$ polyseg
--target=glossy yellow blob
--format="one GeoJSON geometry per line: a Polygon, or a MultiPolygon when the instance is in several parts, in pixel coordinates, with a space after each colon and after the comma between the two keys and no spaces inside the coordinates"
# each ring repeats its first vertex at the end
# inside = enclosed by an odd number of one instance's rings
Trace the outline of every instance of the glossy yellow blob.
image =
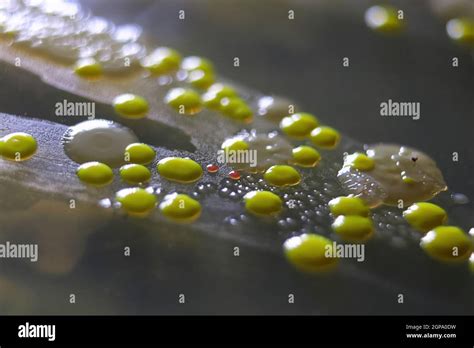
{"type": "Polygon", "coordinates": [[[321,158],[319,152],[315,149],[309,146],[300,146],[292,149],[292,159],[293,163],[299,166],[304,167],[312,167],[316,166],[319,162],[321,158]]]}
{"type": "Polygon", "coordinates": [[[450,20],[446,25],[446,29],[448,34],[450,38],[462,44],[474,45],[474,19],[470,18],[456,18],[450,20]]]}
{"type": "Polygon", "coordinates": [[[206,93],[202,97],[203,102],[206,107],[213,109],[219,109],[221,105],[220,103],[223,98],[232,98],[238,96],[236,91],[231,87],[220,83],[216,83],[209,87],[206,93]]]}
{"type": "Polygon", "coordinates": [[[297,113],[289,116],[284,117],[280,123],[280,129],[286,134],[291,137],[298,138],[303,138],[309,136],[312,130],[318,126],[319,122],[317,118],[311,114],[307,113],[297,113]]]}
{"type": "Polygon", "coordinates": [[[116,112],[120,115],[126,118],[137,119],[145,117],[148,112],[149,108],[149,104],[143,97],[128,93],[117,96],[113,101],[113,105],[116,112]]]}
{"type": "Polygon", "coordinates": [[[256,215],[273,215],[277,214],[281,211],[282,207],[282,201],[280,197],[273,193],[268,191],[251,191],[244,196],[245,206],[248,211],[256,215]]]}
{"type": "Polygon", "coordinates": [[[474,253],[472,253],[469,259],[469,267],[472,273],[473,271],[474,273],[474,253]]]}
{"type": "Polygon", "coordinates": [[[286,186],[293,186],[299,184],[301,180],[301,177],[297,170],[290,166],[286,165],[274,165],[267,170],[264,174],[264,178],[266,182],[272,185],[281,187],[286,186]]]}
{"type": "Polygon", "coordinates": [[[95,78],[100,77],[103,73],[102,65],[94,59],[92,58],[85,58],[77,61],[74,67],[74,72],[79,76],[85,78],[95,78]]]}
{"type": "Polygon", "coordinates": [[[320,147],[330,149],[336,147],[340,140],[340,135],[338,131],[330,127],[325,126],[321,126],[316,128],[312,130],[310,135],[311,137],[311,141],[316,145],[320,147]]]}
{"type": "Polygon", "coordinates": [[[127,146],[125,150],[125,160],[128,162],[145,165],[151,163],[154,159],[156,154],[154,149],[150,146],[146,144],[140,143],[134,143],[127,146]]]}
{"type": "Polygon", "coordinates": [[[116,194],[116,200],[121,204],[121,208],[131,215],[138,216],[145,216],[156,206],[157,200],[156,196],[152,193],[144,189],[140,188],[128,188],[120,190],[116,194]]]}
{"type": "Polygon", "coordinates": [[[231,138],[226,140],[225,140],[221,146],[221,148],[227,152],[230,151],[248,150],[249,148],[249,144],[245,141],[239,138],[231,138]]]}
{"type": "Polygon", "coordinates": [[[166,47],[159,47],[141,61],[141,65],[149,71],[154,75],[164,75],[172,73],[178,70],[181,62],[181,56],[176,50],[166,47]]]}
{"type": "Polygon", "coordinates": [[[419,202],[421,203],[416,203],[407,208],[403,213],[404,217],[411,226],[420,231],[425,232],[429,231],[438,226],[445,224],[447,220],[447,214],[445,210],[437,205],[431,203],[423,202],[419,202]]]}
{"type": "Polygon", "coordinates": [[[201,212],[201,204],[197,201],[185,194],[181,194],[173,193],[165,196],[159,207],[164,216],[175,221],[180,222],[191,222],[195,220],[200,216],[201,212]]]}
{"type": "Polygon", "coordinates": [[[181,114],[193,115],[201,111],[202,107],[202,103],[200,95],[194,91],[190,89],[180,88],[172,88],[166,95],[164,101],[170,106],[174,109],[181,114]]]}
{"type": "Polygon", "coordinates": [[[200,70],[204,71],[208,73],[214,73],[214,68],[212,63],[208,60],[204,58],[195,56],[191,56],[184,58],[181,64],[181,68],[188,71],[200,70]]]}
{"type": "Polygon", "coordinates": [[[373,159],[362,153],[353,153],[355,154],[347,155],[344,161],[344,166],[350,166],[361,171],[369,171],[373,169],[375,165],[375,163],[373,159]]]}
{"type": "Polygon", "coordinates": [[[284,244],[284,249],[287,259],[297,268],[302,271],[309,272],[315,272],[328,271],[337,265],[338,261],[337,255],[332,241],[322,236],[314,234],[303,234],[303,235],[290,238],[284,244]]]}
{"type": "Polygon", "coordinates": [[[108,166],[106,164],[94,161],[85,163],[79,166],[77,171],[77,175],[80,180],[85,183],[97,186],[103,186],[109,184],[113,181],[113,173],[112,169],[108,166]]]}
{"type": "Polygon", "coordinates": [[[332,199],[328,204],[329,208],[331,212],[334,216],[345,215],[355,215],[365,217],[369,216],[369,208],[361,198],[355,197],[346,197],[342,196],[332,199]]]}
{"type": "Polygon", "coordinates": [[[129,164],[121,167],[119,172],[122,179],[124,181],[131,184],[140,184],[148,182],[151,178],[151,174],[150,170],[146,167],[142,165],[138,164],[129,164]]]}
{"type": "Polygon", "coordinates": [[[239,121],[247,123],[252,121],[253,116],[253,112],[251,108],[250,108],[245,101],[238,97],[226,97],[221,99],[220,104],[220,110],[224,115],[233,119],[239,121]]]}
{"type": "Polygon", "coordinates": [[[410,185],[416,184],[418,182],[413,179],[413,178],[406,175],[402,175],[402,181],[407,184],[410,185]]]}
{"type": "Polygon", "coordinates": [[[461,229],[454,226],[438,226],[426,234],[421,240],[420,245],[427,254],[440,261],[451,262],[457,262],[466,261],[470,256],[473,250],[472,239],[461,229]]]}
{"type": "Polygon", "coordinates": [[[374,230],[372,222],[370,218],[361,216],[353,215],[339,215],[335,220],[332,225],[333,230],[339,235],[346,241],[353,242],[361,242],[369,239],[372,237],[374,230]]]}
{"type": "Polygon", "coordinates": [[[375,6],[371,7],[366,11],[365,16],[365,20],[367,25],[372,29],[381,32],[387,33],[400,31],[404,27],[403,19],[398,19],[398,10],[392,7],[383,5],[385,6],[375,6]]]}
{"type": "Polygon", "coordinates": [[[169,180],[182,183],[189,183],[197,181],[202,175],[203,171],[200,165],[196,162],[188,158],[170,157],[162,159],[158,162],[157,169],[159,174],[163,177],[169,180]]]}
{"type": "Polygon", "coordinates": [[[21,132],[15,132],[0,138],[0,155],[5,159],[13,161],[22,161],[26,160],[30,158],[36,153],[37,147],[37,143],[34,137],[29,134],[21,132]]]}
{"type": "Polygon", "coordinates": [[[193,70],[189,72],[186,81],[192,85],[194,87],[200,89],[206,89],[210,87],[215,81],[215,77],[213,73],[197,69],[199,70],[193,70]]]}

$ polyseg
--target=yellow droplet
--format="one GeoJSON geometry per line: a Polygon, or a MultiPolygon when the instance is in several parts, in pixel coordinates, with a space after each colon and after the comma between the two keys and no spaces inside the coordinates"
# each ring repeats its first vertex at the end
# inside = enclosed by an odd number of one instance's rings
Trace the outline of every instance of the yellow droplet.
{"type": "Polygon", "coordinates": [[[113,105],[116,112],[120,115],[126,118],[137,119],[145,117],[148,112],[149,108],[148,102],[143,97],[128,93],[117,96],[113,101],[113,105]]]}
{"type": "Polygon", "coordinates": [[[216,83],[209,87],[206,93],[202,97],[203,102],[206,107],[213,109],[219,109],[221,105],[220,103],[223,98],[230,98],[237,97],[236,91],[231,87],[220,83],[216,83]]]}
{"type": "Polygon", "coordinates": [[[264,178],[266,182],[272,185],[277,186],[293,186],[299,184],[301,180],[301,177],[297,170],[290,166],[286,165],[274,165],[267,170],[264,174],[264,178]]]}
{"type": "Polygon", "coordinates": [[[466,261],[470,256],[473,250],[472,240],[469,237],[462,229],[454,226],[438,226],[426,234],[421,240],[420,245],[427,254],[440,261],[451,262],[457,262],[466,261]]]}
{"type": "Polygon", "coordinates": [[[141,65],[153,74],[157,76],[162,75],[166,75],[174,72],[178,70],[181,62],[181,56],[176,50],[166,47],[159,47],[141,61],[141,65]]]}
{"type": "Polygon", "coordinates": [[[309,136],[312,130],[318,126],[319,122],[317,118],[311,114],[307,113],[297,113],[289,116],[284,117],[280,123],[280,129],[286,134],[291,137],[298,138],[303,138],[309,136]]]}
{"type": "Polygon", "coordinates": [[[162,159],[158,162],[157,169],[159,174],[163,177],[169,180],[182,183],[189,183],[197,181],[201,177],[203,172],[201,166],[196,162],[188,158],[170,157],[162,159]]]}
{"type": "Polygon", "coordinates": [[[220,110],[224,115],[233,119],[237,121],[248,123],[252,121],[253,116],[253,112],[250,108],[245,101],[238,97],[225,97],[220,100],[220,110]]]}
{"type": "Polygon", "coordinates": [[[403,213],[404,217],[411,226],[420,231],[425,232],[429,231],[438,226],[445,224],[447,220],[447,214],[445,210],[437,205],[431,203],[423,202],[419,202],[421,203],[416,203],[407,208],[403,213]]]}
{"type": "Polygon", "coordinates": [[[127,162],[145,165],[151,163],[154,159],[156,154],[154,149],[147,144],[139,143],[134,143],[127,146],[125,150],[125,159],[127,162]]]}
{"type": "Polygon", "coordinates": [[[368,9],[365,14],[365,20],[367,25],[372,29],[377,31],[386,33],[393,32],[399,32],[403,27],[403,19],[398,19],[398,10],[390,6],[380,6],[376,5],[378,6],[373,6],[368,9]]]}
{"type": "Polygon", "coordinates": [[[448,34],[451,39],[462,44],[474,45],[474,19],[466,18],[455,18],[448,21],[446,25],[446,29],[448,34]]]}
{"type": "Polygon", "coordinates": [[[375,163],[373,159],[362,153],[356,153],[346,156],[346,157],[344,161],[344,166],[348,166],[352,167],[361,171],[369,171],[373,169],[375,165],[375,163]]]}
{"type": "Polygon", "coordinates": [[[103,72],[101,64],[94,59],[92,58],[85,58],[77,61],[74,67],[74,72],[79,76],[85,78],[96,78],[101,76],[103,72]]]}
{"type": "Polygon", "coordinates": [[[256,215],[272,215],[276,214],[280,212],[282,208],[282,201],[280,197],[273,193],[268,191],[251,191],[244,196],[245,206],[248,211],[256,215]]]}
{"type": "Polygon", "coordinates": [[[189,71],[186,81],[192,85],[194,87],[200,89],[206,89],[210,87],[215,81],[215,76],[211,73],[201,70],[197,70],[189,71]]]}
{"type": "Polygon", "coordinates": [[[403,170],[400,174],[403,182],[408,185],[413,185],[417,184],[417,180],[410,176],[407,171],[403,170]]]}
{"type": "Polygon", "coordinates": [[[334,216],[345,215],[356,215],[366,217],[369,215],[369,208],[361,198],[357,197],[346,197],[343,196],[332,199],[328,204],[331,212],[334,216]]]}
{"type": "Polygon", "coordinates": [[[151,173],[149,169],[143,165],[137,164],[129,164],[121,167],[119,171],[122,179],[126,182],[132,184],[140,184],[145,183],[149,181],[151,177],[151,173]]]}
{"type": "Polygon", "coordinates": [[[307,272],[318,272],[331,270],[337,265],[338,261],[337,255],[332,241],[322,236],[315,234],[304,234],[302,235],[293,237],[285,241],[284,246],[284,251],[286,256],[290,263],[300,270],[307,272]]]}
{"type": "Polygon", "coordinates": [[[410,185],[412,185],[416,183],[416,181],[411,177],[404,175],[402,177],[402,181],[407,184],[410,185]]]}
{"type": "Polygon", "coordinates": [[[204,58],[196,56],[191,56],[184,58],[181,64],[181,68],[188,71],[199,70],[201,70],[211,74],[214,73],[214,68],[211,62],[208,60],[204,58]]]}
{"type": "Polygon", "coordinates": [[[201,111],[202,107],[202,103],[200,95],[194,91],[190,89],[180,88],[172,88],[166,95],[164,101],[179,113],[184,114],[193,115],[201,111]]]}
{"type": "Polygon", "coordinates": [[[221,146],[221,148],[227,152],[230,151],[248,150],[249,146],[247,142],[237,137],[236,137],[225,140],[221,146]]]}
{"type": "Polygon", "coordinates": [[[201,204],[197,201],[185,194],[181,194],[173,193],[165,196],[159,207],[164,216],[175,221],[180,222],[191,222],[195,220],[200,216],[201,212],[201,204]]]}
{"type": "Polygon", "coordinates": [[[157,200],[156,196],[152,193],[144,189],[140,188],[126,188],[121,190],[116,193],[116,199],[120,204],[122,209],[126,211],[128,214],[141,217],[145,216],[156,206],[157,200]]]}
{"type": "Polygon", "coordinates": [[[340,140],[340,135],[338,131],[330,127],[325,126],[321,126],[316,128],[312,130],[310,135],[311,137],[311,141],[316,145],[320,147],[330,149],[336,147],[340,140]]]}
{"type": "Polygon", "coordinates": [[[29,159],[36,153],[37,147],[37,143],[34,137],[29,134],[21,132],[15,132],[0,138],[0,155],[5,159],[13,161],[23,161],[29,159]]]}
{"type": "Polygon", "coordinates": [[[373,225],[371,219],[363,216],[351,215],[343,216],[345,215],[339,215],[335,220],[332,225],[333,230],[339,235],[346,241],[355,242],[359,242],[367,240],[372,237],[374,230],[373,225]]]}
{"type": "Polygon", "coordinates": [[[321,158],[319,152],[315,149],[309,146],[300,146],[292,149],[292,160],[294,164],[303,167],[312,167],[316,166],[319,162],[321,158]]]}
{"type": "Polygon", "coordinates": [[[77,175],[80,180],[85,183],[97,186],[103,186],[109,184],[113,181],[113,172],[111,168],[105,164],[98,162],[94,161],[85,163],[79,166],[77,171],[77,175]]]}

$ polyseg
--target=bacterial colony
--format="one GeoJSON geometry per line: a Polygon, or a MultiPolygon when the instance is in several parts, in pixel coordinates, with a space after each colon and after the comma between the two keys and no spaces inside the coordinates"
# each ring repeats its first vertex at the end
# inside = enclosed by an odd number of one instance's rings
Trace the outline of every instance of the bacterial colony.
{"type": "MultiPolygon", "coordinates": [[[[130,217],[146,219],[155,213],[174,223],[196,223],[206,208],[201,199],[208,195],[217,195],[219,199],[239,202],[239,210],[223,219],[222,228],[262,221],[287,236],[281,247],[288,260],[299,270],[317,272],[334,269],[341,260],[325,257],[327,248],[333,247],[333,236],[345,243],[366,243],[381,231],[396,234],[400,226],[419,243],[420,251],[441,262],[474,264],[472,236],[460,227],[449,224],[448,214],[440,205],[426,202],[448,188],[441,171],[427,153],[402,145],[382,144],[367,145],[349,153],[336,152],[345,142],[344,136],[309,111],[300,109],[293,101],[277,96],[255,96],[220,78],[210,60],[197,56],[183,57],[177,50],[167,47],[149,48],[143,40],[141,28],[135,25],[116,26],[103,18],[95,17],[75,3],[42,0],[10,0],[0,3],[0,33],[2,41],[2,59],[10,61],[20,53],[27,69],[41,76],[47,83],[113,106],[118,121],[97,119],[80,122],[68,128],[62,138],[62,147],[68,158],[77,164],[75,180],[92,192],[119,180],[121,187],[111,196],[96,200],[101,209],[112,209],[130,217]],[[142,141],[121,119],[139,123],[149,118],[176,125],[200,138],[202,156],[173,156],[159,157],[155,147],[142,141]],[[229,157],[256,153],[255,164],[238,162],[221,165],[216,159],[218,151],[229,157]],[[189,129],[196,127],[203,112],[212,113],[215,129],[203,134],[189,129]],[[151,180],[176,183],[178,188],[164,192],[149,184],[151,180]],[[373,209],[394,206],[384,215],[373,215],[373,209]],[[330,226],[330,232],[322,233],[322,226],[330,226]]],[[[42,146],[41,141],[27,131],[4,134],[0,140],[0,157],[21,166],[32,159],[42,146]]],[[[387,6],[374,6],[366,11],[366,24],[375,31],[392,33],[403,30],[403,22],[397,18],[397,10],[387,6]]],[[[466,19],[453,19],[447,25],[447,34],[457,42],[473,42],[474,24],[466,19]]]]}

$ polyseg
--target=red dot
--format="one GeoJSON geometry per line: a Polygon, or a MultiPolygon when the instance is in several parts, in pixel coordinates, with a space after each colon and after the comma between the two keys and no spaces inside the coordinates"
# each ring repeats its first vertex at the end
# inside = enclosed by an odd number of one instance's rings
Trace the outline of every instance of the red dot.
{"type": "Polygon", "coordinates": [[[208,166],[207,164],[207,168],[206,166],[208,172],[211,173],[216,173],[219,169],[219,167],[218,166],[213,164],[209,164],[208,166]]]}
{"type": "Polygon", "coordinates": [[[239,172],[234,170],[230,172],[228,173],[230,174],[228,174],[231,179],[235,180],[239,180],[240,178],[241,177],[239,172]]]}

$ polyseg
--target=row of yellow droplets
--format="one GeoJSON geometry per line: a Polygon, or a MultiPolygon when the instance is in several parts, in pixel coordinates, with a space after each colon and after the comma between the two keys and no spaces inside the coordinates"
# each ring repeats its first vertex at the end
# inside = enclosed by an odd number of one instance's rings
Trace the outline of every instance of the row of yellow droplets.
{"type": "MultiPolygon", "coordinates": [[[[161,46],[142,61],[142,66],[154,76],[168,75],[182,69],[185,73],[185,80],[193,87],[207,90],[202,96],[193,90],[186,88],[172,88],[165,97],[165,102],[181,114],[193,115],[199,112],[203,106],[219,111],[226,116],[238,121],[251,122],[253,114],[250,108],[231,87],[215,82],[214,68],[208,60],[193,56],[182,59],[177,51],[161,46]]],[[[330,127],[321,127],[313,115],[305,113],[298,113],[283,118],[280,124],[281,131],[292,138],[310,138],[313,143],[323,148],[332,148],[338,144],[339,133],[330,127]]],[[[316,235],[305,235],[288,240],[285,244],[287,255],[295,264],[307,269],[315,270],[328,265],[328,261],[317,252],[330,241],[316,235]]],[[[334,212],[339,206],[355,204],[355,197],[340,197],[330,202],[331,212],[337,217],[333,225],[333,229],[347,239],[364,240],[374,232],[368,217],[350,212],[341,215],[334,212]]],[[[429,254],[440,259],[452,259],[447,253],[447,245],[461,245],[460,258],[465,259],[472,247],[472,243],[455,232],[458,239],[452,240],[453,231],[451,226],[441,226],[434,229],[423,238],[422,245],[429,254]],[[447,239],[446,229],[451,229],[447,239]]],[[[177,158],[167,158],[160,161],[157,167],[158,173],[166,179],[182,182],[194,182],[202,176],[202,169],[197,163],[189,159],[177,158]]],[[[159,209],[168,217],[181,221],[191,221],[199,216],[201,209],[199,203],[188,196],[175,193],[164,198],[159,209]]],[[[28,159],[36,152],[37,144],[33,137],[24,133],[13,133],[0,139],[0,155],[7,159],[19,161],[28,159]]],[[[141,215],[149,212],[156,204],[156,196],[147,189],[136,187],[117,191],[116,199],[127,212],[134,215],[141,215]]],[[[120,168],[120,176],[127,183],[140,185],[146,183],[151,177],[151,171],[141,161],[133,158],[133,153],[138,151],[144,153],[154,151],[145,144],[131,144],[126,152],[131,158],[130,163],[120,168]]],[[[257,214],[272,214],[281,211],[282,202],[278,196],[268,191],[255,191],[247,194],[244,198],[248,211],[257,214]]],[[[148,109],[148,102],[142,97],[131,94],[123,94],[114,98],[114,108],[122,117],[139,118],[146,116],[148,109]]],[[[94,162],[81,164],[77,172],[78,177],[84,182],[98,186],[110,183],[113,179],[113,170],[105,164],[94,162]]],[[[293,185],[299,183],[299,174],[290,166],[273,166],[267,170],[264,177],[267,182],[275,186],[293,185]]],[[[95,61],[87,59],[78,61],[74,70],[80,77],[95,78],[102,74],[102,67],[95,61]]],[[[301,146],[292,153],[297,164],[316,163],[319,159],[319,154],[308,147],[301,146]]],[[[381,7],[377,11],[386,11],[386,21],[373,28],[382,31],[388,28],[399,29],[392,9],[381,7]]],[[[424,219],[429,218],[430,213],[422,214],[424,219]]],[[[410,222],[410,213],[406,213],[406,218],[410,222]]],[[[415,211],[415,208],[408,208],[407,212],[415,211]]],[[[423,204],[431,203],[417,203],[427,209],[423,204]]],[[[373,13],[373,7],[367,14],[373,13]]]]}

